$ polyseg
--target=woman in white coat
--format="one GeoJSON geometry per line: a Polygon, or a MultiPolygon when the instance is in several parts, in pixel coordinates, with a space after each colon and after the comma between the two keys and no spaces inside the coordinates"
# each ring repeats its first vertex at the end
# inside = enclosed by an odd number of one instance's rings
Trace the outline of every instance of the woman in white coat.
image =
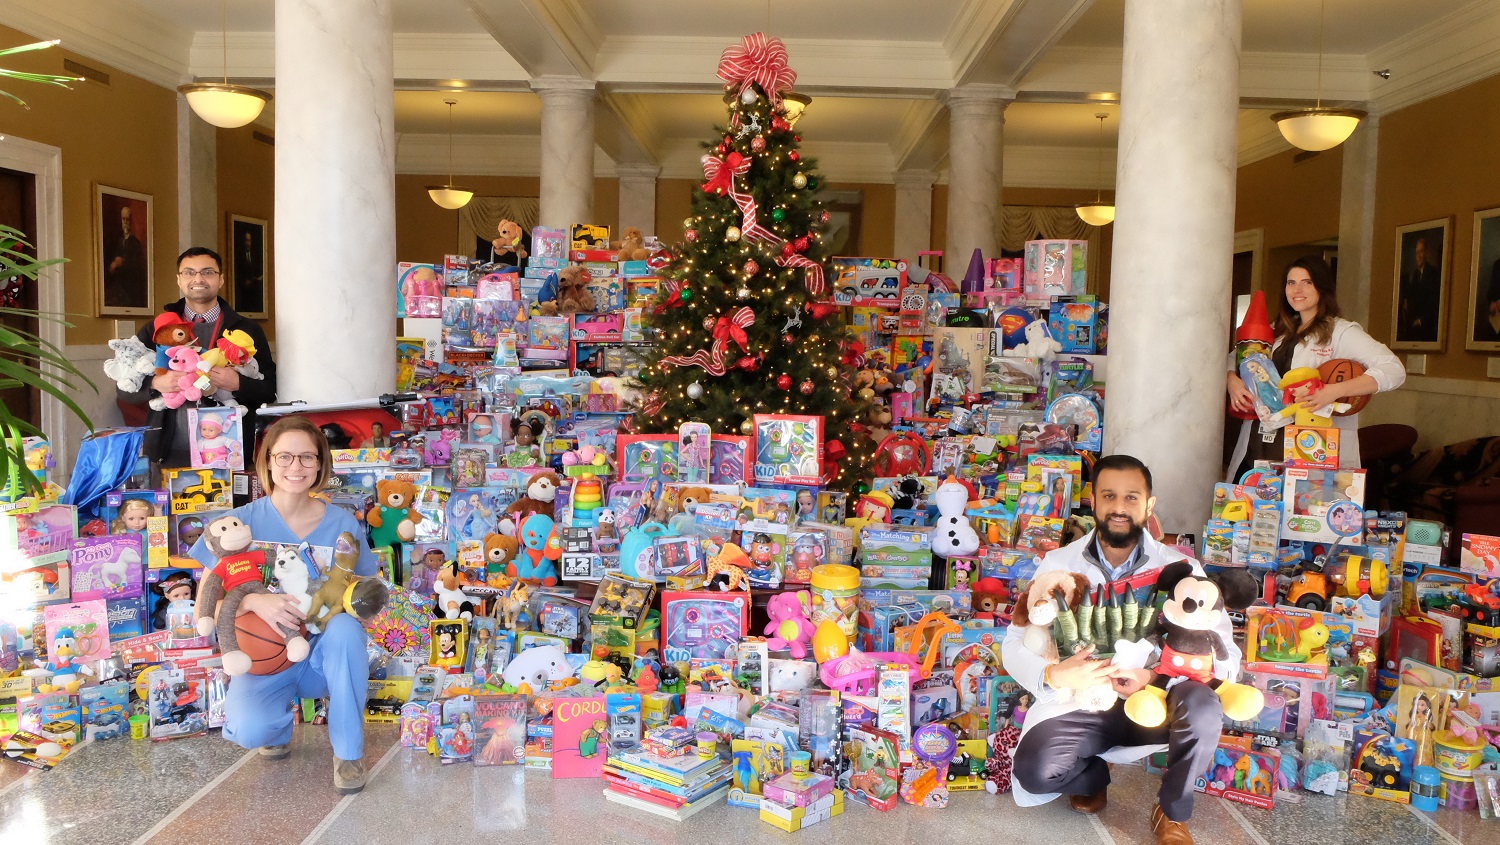
{"type": "MultiPolygon", "coordinates": [[[[1308,408],[1320,408],[1345,399],[1398,389],[1407,377],[1403,364],[1386,346],[1370,336],[1358,323],[1342,318],[1337,300],[1334,275],[1327,263],[1316,257],[1304,257],[1291,262],[1285,271],[1283,298],[1275,326],[1272,360],[1281,374],[1298,367],[1317,368],[1330,360],[1349,359],[1366,367],[1365,375],[1327,386],[1309,396],[1303,403],[1308,408]]],[[[1357,414],[1334,417],[1334,424],[1340,431],[1340,469],[1360,468],[1357,414]]],[[[1232,352],[1226,384],[1232,406],[1238,411],[1253,413],[1253,396],[1235,370],[1232,352]]],[[[1279,461],[1279,448],[1271,451],[1279,461]]]]}

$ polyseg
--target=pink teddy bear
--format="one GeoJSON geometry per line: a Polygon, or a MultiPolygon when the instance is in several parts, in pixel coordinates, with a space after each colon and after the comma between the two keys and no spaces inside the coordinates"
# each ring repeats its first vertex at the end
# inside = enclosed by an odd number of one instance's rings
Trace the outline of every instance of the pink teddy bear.
{"type": "Polygon", "coordinates": [[[794,593],[779,593],[769,600],[767,611],[770,620],[763,632],[768,637],[767,648],[773,651],[787,650],[793,659],[804,659],[808,653],[808,646],[816,629],[808,616],[812,600],[809,591],[804,590],[794,593]]]}
{"type": "Polygon", "coordinates": [[[202,390],[198,383],[201,376],[200,369],[200,356],[193,348],[178,345],[168,350],[168,367],[171,372],[179,373],[177,390],[163,392],[160,397],[151,400],[150,404],[153,409],[160,410],[167,408],[175,409],[183,405],[185,401],[198,401],[202,395],[202,390]]]}

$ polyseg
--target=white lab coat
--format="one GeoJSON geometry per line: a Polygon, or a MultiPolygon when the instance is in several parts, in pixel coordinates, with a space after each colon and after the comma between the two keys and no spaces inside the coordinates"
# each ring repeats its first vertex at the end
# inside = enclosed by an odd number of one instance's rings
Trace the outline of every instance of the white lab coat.
{"type": "MultiPolygon", "coordinates": [[[[1403,384],[1407,375],[1404,366],[1388,347],[1373,338],[1357,322],[1336,317],[1328,344],[1318,344],[1308,341],[1300,342],[1292,353],[1291,368],[1305,367],[1316,369],[1331,360],[1344,359],[1356,361],[1366,368],[1366,373],[1375,379],[1379,393],[1395,390],[1403,384]]],[[[1333,417],[1334,426],[1340,430],[1340,469],[1360,468],[1361,462],[1358,441],[1359,414],[1333,417]]],[[[1252,420],[1242,426],[1239,450],[1250,437],[1258,436],[1258,428],[1252,420]]],[[[1230,372],[1237,372],[1232,350],[1228,362],[1230,372]]]]}
{"type": "MultiPolygon", "coordinates": [[[[1005,671],[1035,696],[1035,704],[1028,709],[1022,729],[1022,737],[1036,725],[1050,718],[1080,709],[1076,700],[1059,701],[1055,691],[1043,684],[1042,677],[1049,660],[1027,649],[1022,643],[1023,627],[1011,625],[1002,644],[1002,655],[1005,671]]],[[[1094,587],[1107,583],[1108,575],[1093,559],[1094,532],[1046,555],[1038,566],[1037,575],[1057,569],[1085,574],[1094,587]]],[[[1189,560],[1198,575],[1205,574],[1198,562],[1146,535],[1142,539],[1141,555],[1128,577],[1160,569],[1173,561],[1189,560]]],[[[1232,680],[1237,677],[1242,654],[1233,639],[1232,625],[1226,613],[1216,630],[1229,652],[1228,660],[1215,662],[1216,676],[1232,680]]],[[[1150,746],[1116,747],[1101,755],[1107,762],[1118,763],[1131,762],[1167,748],[1165,744],[1150,746]]],[[[1012,791],[1019,806],[1034,806],[1053,800],[1058,794],[1037,795],[1026,792],[1014,778],[1012,791]]]]}

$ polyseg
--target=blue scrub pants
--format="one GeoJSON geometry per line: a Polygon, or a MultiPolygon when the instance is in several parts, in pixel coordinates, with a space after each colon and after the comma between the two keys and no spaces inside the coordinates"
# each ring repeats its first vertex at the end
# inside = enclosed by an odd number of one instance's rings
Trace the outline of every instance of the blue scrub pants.
{"type": "Polygon", "coordinates": [[[222,732],[227,739],[246,749],[286,744],[291,741],[293,722],[291,707],[293,698],[329,698],[327,719],[331,744],[337,759],[354,761],[363,757],[364,737],[363,728],[369,670],[366,634],[359,621],[345,612],[330,619],[323,633],[312,638],[310,657],[275,675],[241,675],[231,679],[225,703],[226,724],[222,732]]]}

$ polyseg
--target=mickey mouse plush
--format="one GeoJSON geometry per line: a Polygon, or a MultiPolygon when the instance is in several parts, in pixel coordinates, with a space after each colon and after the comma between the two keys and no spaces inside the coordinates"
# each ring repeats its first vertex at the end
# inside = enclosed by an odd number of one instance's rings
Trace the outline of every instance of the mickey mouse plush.
{"type": "Polygon", "coordinates": [[[1230,652],[1215,629],[1225,611],[1224,598],[1215,582],[1194,573],[1189,563],[1180,561],[1164,567],[1158,577],[1156,589],[1168,597],[1159,612],[1157,624],[1162,652],[1153,683],[1129,696],[1125,706],[1127,716],[1137,723],[1147,727],[1159,726],[1165,721],[1167,713],[1167,683],[1173,678],[1182,678],[1181,683],[1203,683],[1215,690],[1220,699],[1225,716],[1232,721],[1249,721],[1263,709],[1264,699],[1261,691],[1251,686],[1225,681],[1214,676],[1214,659],[1226,660],[1230,652]]]}

